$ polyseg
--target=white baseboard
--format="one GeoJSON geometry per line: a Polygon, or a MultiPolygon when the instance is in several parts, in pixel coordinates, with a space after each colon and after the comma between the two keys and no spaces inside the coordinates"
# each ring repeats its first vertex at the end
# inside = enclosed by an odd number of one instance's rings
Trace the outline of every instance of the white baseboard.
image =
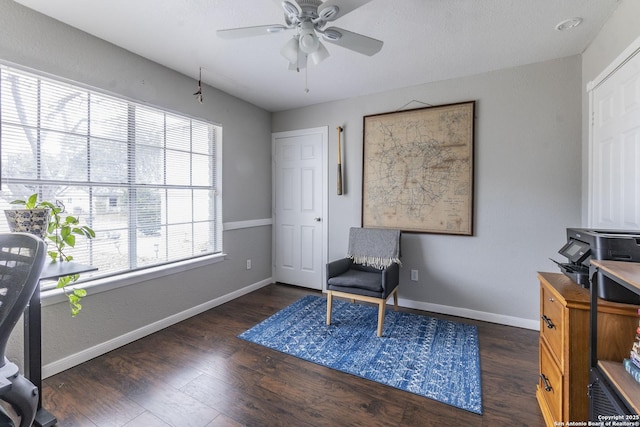
{"type": "Polygon", "coordinates": [[[538,320],[527,319],[485,312],[456,307],[423,302],[399,298],[398,303],[400,306],[413,309],[417,309],[430,312],[455,316],[494,323],[534,330],[539,330],[540,324],[538,320]]]}
{"type": "Polygon", "coordinates": [[[42,367],[42,377],[46,378],[85,362],[115,349],[182,321],[215,307],[230,301],[241,296],[273,283],[272,278],[268,278],[261,281],[202,304],[158,321],[87,349],[59,360],[50,363],[42,367]]]}

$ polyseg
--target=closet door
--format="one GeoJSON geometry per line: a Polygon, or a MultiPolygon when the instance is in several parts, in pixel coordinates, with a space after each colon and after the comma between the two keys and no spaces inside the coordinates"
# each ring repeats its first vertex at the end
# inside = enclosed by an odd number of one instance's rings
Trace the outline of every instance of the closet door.
{"type": "Polygon", "coordinates": [[[590,95],[591,122],[590,131],[590,170],[589,227],[604,229],[640,229],[640,54],[638,48],[620,60],[620,65],[594,85],[590,95]]]}
{"type": "Polygon", "coordinates": [[[319,290],[323,290],[326,259],[326,209],[327,181],[325,171],[327,170],[326,155],[328,144],[328,127],[272,133],[273,155],[273,254],[274,262],[273,277],[275,281],[319,290]]]}

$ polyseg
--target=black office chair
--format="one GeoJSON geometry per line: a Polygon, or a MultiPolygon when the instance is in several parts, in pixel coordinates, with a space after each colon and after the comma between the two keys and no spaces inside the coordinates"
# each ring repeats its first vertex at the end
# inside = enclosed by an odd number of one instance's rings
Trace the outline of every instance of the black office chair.
{"type": "MultiPolygon", "coordinates": [[[[25,233],[0,233],[0,399],[10,404],[12,408],[20,418],[20,427],[28,427],[32,425],[36,415],[38,400],[38,389],[20,373],[17,365],[9,361],[4,354],[10,334],[24,311],[39,283],[39,279],[43,268],[46,256],[46,243],[38,237],[25,233]]],[[[13,420],[0,405],[0,422],[4,426],[14,426],[13,420]]]]}
{"type": "Polygon", "coordinates": [[[378,316],[377,337],[382,336],[383,326],[387,299],[393,294],[394,300],[394,307],[397,312],[397,287],[399,283],[400,251],[400,242],[401,234],[400,230],[365,228],[350,228],[348,257],[330,262],[326,267],[327,277],[327,325],[331,325],[332,303],[334,296],[373,303],[378,305],[378,316]]]}

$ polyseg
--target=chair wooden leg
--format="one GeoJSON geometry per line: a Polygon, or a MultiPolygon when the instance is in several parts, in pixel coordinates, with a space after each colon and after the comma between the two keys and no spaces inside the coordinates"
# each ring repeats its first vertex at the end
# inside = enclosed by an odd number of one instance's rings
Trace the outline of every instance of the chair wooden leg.
{"type": "Polygon", "coordinates": [[[381,337],[383,328],[385,314],[386,302],[385,300],[381,300],[379,303],[378,323],[377,334],[378,337],[381,337]]]}
{"type": "Polygon", "coordinates": [[[394,306],[394,310],[397,311],[398,311],[398,301],[397,288],[392,292],[393,294],[394,306]]]}
{"type": "Polygon", "coordinates": [[[332,302],[333,296],[332,291],[328,291],[327,294],[327,309],[326,324],[329,325],[331,324],[332,304],[332,302]]]}

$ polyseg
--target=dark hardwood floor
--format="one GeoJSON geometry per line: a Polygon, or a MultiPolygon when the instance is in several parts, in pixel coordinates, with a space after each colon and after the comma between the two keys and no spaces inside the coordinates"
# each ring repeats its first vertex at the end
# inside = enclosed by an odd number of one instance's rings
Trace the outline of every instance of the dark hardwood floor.
{"type": "Polygon", "coordinates": [[[543,420],[535,398],[535,387],[538,376],[538,332],[465,319],[458,320],[479,325],[484,415],[478,415],[421,397],[313,364],[236,338],[238,334],[312,291],[279,284],[273,284],[44,380],[43,405],[58,418],[58,426],[124,426],[131,427],[178,426],[368,426],[544,426],[543,420]]]}

